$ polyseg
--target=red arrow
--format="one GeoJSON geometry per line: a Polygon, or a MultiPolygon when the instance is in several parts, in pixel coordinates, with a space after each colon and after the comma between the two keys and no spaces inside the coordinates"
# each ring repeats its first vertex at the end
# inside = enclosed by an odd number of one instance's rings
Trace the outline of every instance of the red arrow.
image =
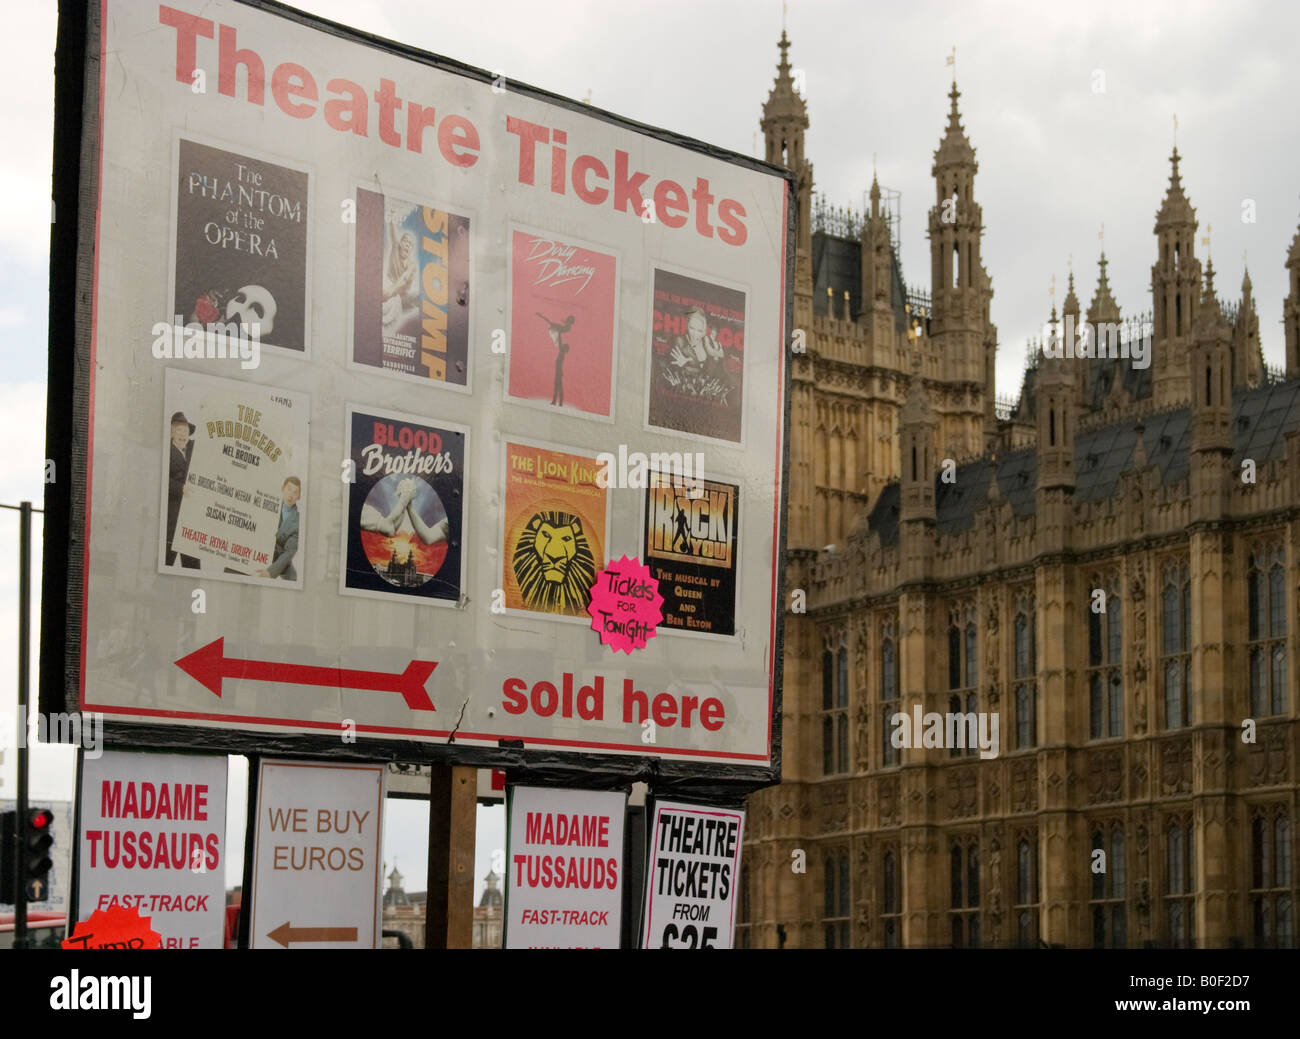
{"type": "Polygon", "coordinates": [[[291,942],[304,942],[308,943],[357,941],[358,928],[336,927],[294,927],[287,921],[279,927],[267,933],[267,936],[287,949],[291,942]]]}
{"type": "Polygon", "coordinates": [[[221,697],[223,679],[230,678],[272,682],[400,693],[412,710],[435,711],[434,706],[424,687],[438,663],[413,660],[401,674],[240,659],[225,656],[223,637],[174,662],[178,667],[216,695],[221,697]]]}

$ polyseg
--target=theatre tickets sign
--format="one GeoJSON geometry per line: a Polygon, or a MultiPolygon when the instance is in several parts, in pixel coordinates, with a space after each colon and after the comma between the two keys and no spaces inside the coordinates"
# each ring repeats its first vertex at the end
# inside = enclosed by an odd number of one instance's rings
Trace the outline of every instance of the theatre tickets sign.
{"type": "Polygon", "coordinates": [[[492,764],[505,740],[539,763],[554,754],[659,757],[669,769],[772,778],[778,745],[782,522],[785,475],[792,205],[788,172],[276,6],[239,0],[103,1],[65,8],[60,54],[86,58],[75,75],[61,64],[59,112],[81,114],[85,133],[59,135],[54,298],[79,301],[74,312],[51,316],[51,455],[61,478],[49,487],[45,598],[69,611],[46,610],[43,694],[50,708],[103,711],[119,742],[261,750],[269,732],[300,750],[362,755],[367,742],[401,746],[404,756],[492,764]],[[602,642],[589,610],[600,574],[627,558],[656,584],[654,637],[621,654],[602,642]]]}

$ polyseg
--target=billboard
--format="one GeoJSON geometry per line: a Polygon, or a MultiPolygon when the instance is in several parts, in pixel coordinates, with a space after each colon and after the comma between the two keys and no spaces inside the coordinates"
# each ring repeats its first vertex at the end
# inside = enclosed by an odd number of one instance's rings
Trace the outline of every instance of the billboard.
{"type": "Polygon", "coordinates": [[[102,1],[62,5],[52,293],[78,305],[51,316],[49,451],[60,477],[47,486],[42,688],[44,708],[103,711],[114,744],[333,754],[488,765],[602,762],[630,774],[648,756],[669,774],[771,780],[779,768],[781,606],[793,214],[788,172],[274,4],[236,0],[102,1]],[[651,566],[666,605],[655,638],[626,655],[603,645],[586,608],[603,567],[626,556],[651,566]]]}

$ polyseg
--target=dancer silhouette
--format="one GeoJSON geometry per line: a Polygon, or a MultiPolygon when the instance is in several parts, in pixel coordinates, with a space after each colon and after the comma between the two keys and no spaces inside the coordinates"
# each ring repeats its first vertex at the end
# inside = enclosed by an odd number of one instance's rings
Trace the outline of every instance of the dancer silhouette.
{"type": "Polygon", "coordinates": [[[563,323],[556,323],[538,311],[537,315],[547,322],[550,337],[557,350],[553,394],[550,403],[557,406],[563,406],[563,369],[564,359],[569,349],[569,345],[564,340],[564,335],[571,330],[575,320],[574,315],[569,315],[563,323]]]}

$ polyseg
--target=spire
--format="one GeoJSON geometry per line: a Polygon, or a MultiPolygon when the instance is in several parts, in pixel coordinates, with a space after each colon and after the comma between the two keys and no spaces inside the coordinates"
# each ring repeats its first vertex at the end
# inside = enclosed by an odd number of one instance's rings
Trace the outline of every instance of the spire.
{"type": "Polygon", "coordinates": [[[1075,292],[1072,263],[1068,275],[1067,295],[1063,304],[1062,315],[1073,315],[1077,318],[1080,312],[1080,307],[1075,292]]]}
{"type": "Polygon", "coordinates": [[[960,93],[954,79],[949,96],[951,102],[948,122],[944,136],[935,154],[935,167],[959,164],[973,164],[975,152],[968,139],[962,126],[958,104],[960,93]]]}
{"type": "Polygon", "coordinates": [[[1087,313],[1087,321],[1093,325],[1103,322],[1118,322],[1120,318],[1120,309],[1112,294],[1109,284],[1107,270],[1108,262],[1103,250],[1099,260],[1099,275],[1096,289],[1087,313]]]}
{"type": "Polygon", "coordinates": [[[764,121],[776,118],[787,117],[806,121],[806,105],[804,100],[796,90],[788,58],[790,42],[784,28],[778,44],[780,52],[780,58],[773,87],[764,108],[764,121]]]}
{"type": "Polygon", "coordinates": [[[1195,224],[1195,212],[1183,189],[1179,168],[1180,156],[1175,145],[1171,158],[1171,171],[1169,185],[1161,207],[1157,215],[1156,231],[1166,226],[1177,224],[1195,224]]]}
{"type": "Polygon", "coordinates": [[[1249,300],[1252,290],[1252,283],[1249,274],[1248,267],[1243,267],[1243,280],[1241,285],[1243,297],[1249,300]]]}

